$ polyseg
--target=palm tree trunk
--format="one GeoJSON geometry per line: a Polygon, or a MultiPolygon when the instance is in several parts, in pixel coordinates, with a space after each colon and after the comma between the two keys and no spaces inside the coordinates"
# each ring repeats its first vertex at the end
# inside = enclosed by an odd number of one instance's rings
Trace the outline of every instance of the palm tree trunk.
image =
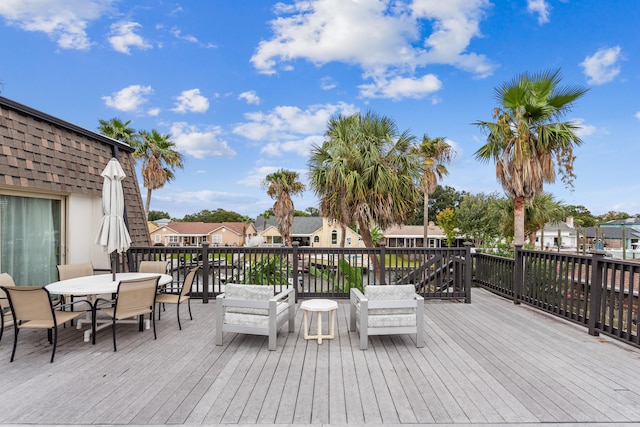
{"type": "Polygon", "coordinates": [[[525,198],[521,196],[516,196],[518,197],[514,197],[514,246],[523,246],[525,239],[524,227],[525,215],[525,198]]]}
{"type": "Polygon", "coordinates": [[[429,194],[426,190],[424,193],[424,202],[423,223],[424,221],[423,228],[423,247],[428,247],[428,210],[429,194]]]}
{"type": "Polygon", "coordinates": [[[145,213],[145,219],[148,219],[149,215],[150,207],[151,196],[152,190],[149,188],[148,188],[146,200],[145,213]]]}

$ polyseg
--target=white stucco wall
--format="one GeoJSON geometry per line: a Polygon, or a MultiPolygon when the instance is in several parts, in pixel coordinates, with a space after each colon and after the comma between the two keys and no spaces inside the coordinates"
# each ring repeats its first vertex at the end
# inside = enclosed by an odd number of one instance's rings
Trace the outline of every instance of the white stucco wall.
{"type": "Polygon", "coordinates": [[[68,219],[67,228],[67,234],[66,263],[70,264],[77,263],[91,262],[95,269],[110,269],[109,257],[95,241],[100,226],[102,215],[101,199],[77,195],[72,195],[68,197],[67,215],[68,219]]]}

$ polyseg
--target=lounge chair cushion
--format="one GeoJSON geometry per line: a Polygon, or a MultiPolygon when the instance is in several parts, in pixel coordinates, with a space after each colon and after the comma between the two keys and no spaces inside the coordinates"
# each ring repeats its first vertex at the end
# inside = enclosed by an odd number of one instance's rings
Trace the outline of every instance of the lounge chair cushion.
{"type": "MultiPolygon", "coordinates": [[[[269,318],[268,314],[259,314],[243,312],[243,310],[249,311],[252,310],[261,310],[259,309],[255,309],[239,307],[228,307],[225,309],[224,324],[261,328],[269,328],[269,318]]],[[[288,316],[288,310],[289,304],[283,302],[277,303],[277,323],[288,316]]]]}
{"type": "MultiPolygon", "coordinates": [[[[413,300],[415,297],[415,285],[377,285],[375,286],[366,286],[364,290],[364,296],[370,301],[386,301],[413,300]]],[[[402,314],[413,315],[415,324],[415,308],[376,308],[374,309],[369,309],[369,317],[380,315],[400,315],[402,314]]]]}
{"type": "MultiPolygon", "coordinates": [[[[229,284],[225,285],[225,298],[231,300],[256,301],[269,301],[274,295],[272,286],[229,284]]],[[[267,308],[239,307],[226,307],[224,312],[228,314],[230,313],[249,314],[267,316],[269,313],[267,308]]],[[[278,313],[285,309],[278,306],[278,313]]],[[[279,303],[285,305],[285,308],[289,305],[285,303],[279,303]]]]}

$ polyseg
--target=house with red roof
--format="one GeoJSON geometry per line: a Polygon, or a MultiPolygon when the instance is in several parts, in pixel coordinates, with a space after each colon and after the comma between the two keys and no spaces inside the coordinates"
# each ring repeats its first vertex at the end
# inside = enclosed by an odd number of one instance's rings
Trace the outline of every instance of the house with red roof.
{"type": "Polygon", "coordinates": [[[212,246],[243,246],[249,238],[256,235],[257,231],[255,227],[252,223],[234,222],[212,223],[198,222],[180,222],[175,221],[150,229],[150,236],[153,245],[174,246],[201,246],[204,242],[212,246]]]}

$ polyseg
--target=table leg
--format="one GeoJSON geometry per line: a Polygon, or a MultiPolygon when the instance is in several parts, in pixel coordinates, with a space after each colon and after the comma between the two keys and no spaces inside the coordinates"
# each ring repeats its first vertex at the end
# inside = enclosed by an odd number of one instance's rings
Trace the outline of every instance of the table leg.
{"type": "Polygon", "coordinates": [[[334,339],[335,321],[336,310],[331,310],[330,313],[330,330],[329,337],[330,339],[334,339]]]}
{"type": "Polygon", "coordinates": [[[308,311],[306,310],[304,310],[304,317],[303,315],[304,321],[304,337],[305,339],[309,339],[308,326],[308,311]]]}
{"type": "Polygon", "coordinates": [[[318,340],[318,344],[322,344],[322,313],[323,312],[319,311],[317,313],[317,330],[318,340]]]}

